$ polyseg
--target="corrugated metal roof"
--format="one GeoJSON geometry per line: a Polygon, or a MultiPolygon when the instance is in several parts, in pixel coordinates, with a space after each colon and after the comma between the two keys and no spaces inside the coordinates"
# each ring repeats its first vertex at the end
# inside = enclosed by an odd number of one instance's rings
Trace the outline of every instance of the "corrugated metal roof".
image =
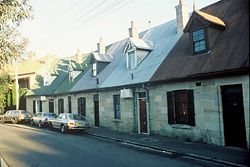
{"type": "Polygon", "coordinates": [[[184,33],[178,42],[151,79],[152,82],[161,81],[189,77],[197,75],[203,75],[211,73],[215,73],[232,70],[244,68],[249,68],[249,0],[224,0],[211,5],[204,8],[201,11],[215,15],[224,20],[227,25],[227,29],[224,30],[214,31],[212,27],[210,27],[209,36],[208,38],[213,42],[209,52],[198,55],[193,55],[189,48],[192,47],[188,33],[184,33]]]}
{"type": "Polygon", "coordinates": [[[89,69],[83,77],[79,81],[71,90],[71,92],[99,88],[104,88],[117,86],[130,85],[130,84],[147,82],[152,76],[156,70],[181,36],[181,34],[177,34],[176,26],[176,22],[177,21],[173,20],[166,23],[150,29],[140,33],[140,38],[144,40],[133,41],[137,44],[148,47],[150,44],[145,43],[145,41],[151,41],[153,45],[153,49],[143,60],[137,67],[137,68],[129,71],[126,67],[126,56],[124,52],[124,48],[128,42],[130,42],[130,38],[125,39],[115,43],[110,46],[106,54],[112,55],[113,59],[101,73],[95,77],[91,77],[91,69],[89,69]],[[95,78],[98,78],[99,83],[98,85],[95,78]],[[143,43],[140,42],[143,41],[143,43]]]}

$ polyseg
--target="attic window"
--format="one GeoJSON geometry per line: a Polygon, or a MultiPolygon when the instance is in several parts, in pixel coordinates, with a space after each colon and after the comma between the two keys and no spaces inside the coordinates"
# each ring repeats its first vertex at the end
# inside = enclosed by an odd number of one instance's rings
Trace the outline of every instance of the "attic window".
{"type": "Polygon", "coordinates": [[[136,56],[135,58],[136,55],[134,50],[130,51],[128,51],[127,56],[127,69],[132,69],[136,68],[136,56]]]}
{"type": "Polygon", "coordinates": [[[92,64],[92,75],[94,78],[97,74],[97,66],[96,62],[92,64]]]}
{"type": "Polygon", "coordinates": [[[193,50],[194,54],[204,53],[206,50],[206,46],[205,33],[204,29],[200,29],[200,30],[195,31],[192,33],[193,39],[193,50]]]}

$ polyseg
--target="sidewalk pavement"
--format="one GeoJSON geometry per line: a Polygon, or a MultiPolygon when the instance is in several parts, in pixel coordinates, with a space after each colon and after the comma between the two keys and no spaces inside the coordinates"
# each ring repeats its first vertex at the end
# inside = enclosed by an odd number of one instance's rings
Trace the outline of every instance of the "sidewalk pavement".
{"type": "Polygon", "coordinates": [[[165,152],[169,152],[181,155],[199,159],[206,160],[214,162],[228,166],[249,166],[249,152],[246,150],[238,148],[219,146],[212,145],[199,143],[185,142],[176,139],[164,137],[163,136],[151,135],[140,134],[114,131],[103,127],[97,128],[90,128],[88,131],[89,134],[99,137],[113,140],[126,143],[144,147],[151,148],[155,150],[159,150],[165,152]]]}

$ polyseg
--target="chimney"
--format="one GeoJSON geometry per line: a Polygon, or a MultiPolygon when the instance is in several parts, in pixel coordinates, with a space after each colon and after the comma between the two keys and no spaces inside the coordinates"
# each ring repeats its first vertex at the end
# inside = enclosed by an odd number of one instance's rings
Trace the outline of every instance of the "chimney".
{"type": "Polygon", "coordinates": [[[129,30],[129,37],[132,38],[137,38],[138,40],[139,36],[139,35],[136,27],[134,21],[131,21],[131,28],[127,29],[129,30]]]}
{"type": "Polygon", "coordinates": [[[189,15],[187,5],[186,7],[183,3],[183,0],[179,0],[179,5],[178,5],[174,8],[176,8],[176,13],[177,29],[177,33],[182,33],[189,19],[189,15]]]}
{"type": "Polygon", "coordinates": [[[106,50],[104,42],[102,37],[100,37],[100,41],[101,42],[97,43],[97,50],[99,54],[105,54],[106,52],[106,50]]]}
{"type": "Polygon", "coordinates": [[[77,63],[82,63],[82,58],[80,53],[80,49],[77,49],[76,58],[77,59],[75,59],[77,63]]]}

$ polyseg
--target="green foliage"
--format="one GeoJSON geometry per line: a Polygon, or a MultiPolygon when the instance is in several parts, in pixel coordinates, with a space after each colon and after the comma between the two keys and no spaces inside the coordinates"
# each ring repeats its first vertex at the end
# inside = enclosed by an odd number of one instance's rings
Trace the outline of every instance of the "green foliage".
{"type": "Polygon", "coordinates": [[[17,30],[17,28],[24,19],[31,18],[30,11],[31,13],[31,7],[28,2],[28,0],[0,0],[0,69],[5,64],[20,56],[24,53],[27,42],[20,34],[17,30]]]}
{"type": "Polygon", "coordinates": [[[12,84],[11,79],[9,75],[6,73],[1,73],[0,76],[0,110],[3,111],[3,110],[6,105],[6,96],[9,92],[10,88],[11,90],[12,84]]]}

